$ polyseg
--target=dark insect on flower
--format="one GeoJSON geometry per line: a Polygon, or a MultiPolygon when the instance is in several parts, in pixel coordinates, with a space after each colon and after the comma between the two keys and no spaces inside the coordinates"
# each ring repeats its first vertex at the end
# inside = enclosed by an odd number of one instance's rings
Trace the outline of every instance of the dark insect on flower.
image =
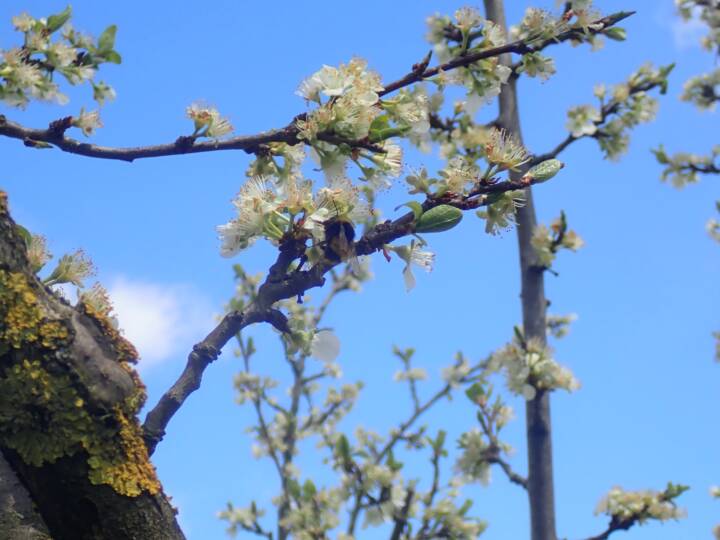
{"type": "Polygon", "coordinates": [[[356,233],[351,222],[334,217],[324,222],[325,240],[323,246],[323,252],[328,259],[334,262],[346,261],[355,257],[354,240],[356,233]]]}

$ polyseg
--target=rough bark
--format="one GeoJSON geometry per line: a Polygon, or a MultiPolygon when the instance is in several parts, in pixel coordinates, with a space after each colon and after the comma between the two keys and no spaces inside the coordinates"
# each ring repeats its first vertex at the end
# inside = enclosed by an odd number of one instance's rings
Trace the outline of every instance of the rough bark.
{"type": "Polygon", "coordinates": [[[0,454],[0,540],[8,539],[19,540],[51,540],[49,532],[44,522],[35,509],[32,501],[25,487],[21,484],[16,475],[6,460],[0,454]]]}
{"type": "MultiPolygon", "coordinates": [[[[549,393],[539,391],[535,399],[526,402],[526,426],[528,457],[528,492],[531,520],[531,540],[556,540],[550,405],[549,393]]],[[[547,303],[544,292],[544,270],[535,263],[535,256],[531,241],[532,232],[537,223],[531,187],[525,188],[525,205],[517,210],[517,232],[521,270],[521,296],[524,333],[527,339],[534,338],[546,343],[546,309],[547,303]]],[[[498,126],[513,134],[522,144],[522,135],[519,117],[516,79],[512,78],[507,84],[503,85],[499,100],[500,112],[498,126]]],[[[487,17],[507,31],[503,0],[484,0],[487,17]]],[[[511,66],[511,58],[506,53],[500,60],[504,65],[511,66]]],[[[511,174],[511,179],[520,179],[522,171],[511,174]]]]}
{"type": "Polygon", "coordinates": [[[0,469],[0,519],[11,514],[6,510],[14,508],[27,532],[13,532],[0,521],[0,539],[43,538],[42,521],[54,540],[86,540],[115,539],[172,540],[185,538],[175,519],[175,511],[164,494],[148,459],[136,413],[144,398],[144,387],[130,367],[134,351],[99,313],[80,307],[71,307],[40,283],[32,271],[27,258],[25,241],[9,214],[5,193],[0,193],[0,465],[7,464],[9,469],[0,469]],[[22,490],[12,479],[18,479],[31,499],[22,499],[22,490]],[[42,520],[31,522],[33,505],[42,520]]]}

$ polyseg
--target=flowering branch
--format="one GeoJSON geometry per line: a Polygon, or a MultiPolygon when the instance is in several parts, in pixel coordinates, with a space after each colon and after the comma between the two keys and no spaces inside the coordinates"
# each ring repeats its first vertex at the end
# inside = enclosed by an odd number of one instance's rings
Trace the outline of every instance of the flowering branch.
{"type": "Polygon", "coordinates": [[[665,68],[661,68],[658,72],[656,76],[648,76],[646,80],[641,81],[637,84],[630,84],[624,99],[612,99],[601,107],[600,113],[596,119],[591,120],[589,126],[581,132],[572,132],[553,149],[545,153],[534,156],[529,162],[529,166],[535,165],[547,160],[555,158],[574,142],[586,137],[590,137],[600,139],[605,135],[601,129],[606,123],[609,117],[620,112],[626,101],[632,96],[641,94],[655,88],[661,88],[661,93],[665,93],[666,79],[667,75],[672,68],[672,65],[665,68]]]}
{"type": "Polygon", "coordinates": [[[685,511],[677,507],[674,500],[687,490],[687,486],[669,483],[664,491],[658,492],[650,490],[642,491],[632,491],[626,492],[619,488],[613,488],[607,496],[602,499],[595,513],[602,511],[610,515],[611,519],[607,529],[598,535],[589,538],[586,540],[606,540],[614,532],[628,529],[637,524],[641,525],[646,521],[651,519],[663,522],[672,519],[678,519],[685,516],[685,511]]]}
{"type": "MultiPolygon", "coordinates": [[[[232,137],[221,141],[217,140],[197,142],[195,136],[181,136],[171,143],[139,147],[116,148],[85,143],[65,136],[64,129],[57,129],[58,123],[54,122],[46,130],[25,127],[0,115],[0,135],[22,140],[26,146],[40,148],[52,145],[66,152],[95,158],[112,159],[131,162],[137,159],[224,150],[243,150],[249,153],[258,154],[263,152],[263,146],[272,142],[283,142],[293,146],[301,143],[297,121],[306,117],[302,114],[295,117],[287,126],[253,135],[232,137]]],[[[478,61],[508,53],[526,54],[535,52],[538,46],[532,46],[527,39],[515,41],[505,45],[471,52],[429,69],[430,54],[413,66],[410,72],[401,78],[386,85],[377,95],[383,96],[445,72],[472,64],[478,61]]],[[[349,140],[332,133],[318,133],[317,139],[337,145],[344,144],[354,148],[362,148],[377,152],[380,148],[368,140],[349,140]]],[[[597,20],[589,32],[596,33],[630,16],[633,12],[620,12],[597,20]]],[[[552,41],[564,41],[577,36],[578,29],[570,29],[555,36],[552,41]]]]}
{"type": "MultiPolygon", "coordinates": [[[[178,379],[148,414],[144,425],[145,439],[151,454],[164,436],[167,424],[190,394],[199,388],[204,370],[218,357],[223,346],[242,329],[258,322],[268,322],[282,332],[288,332],[287,319],[280,311],[271,307],[278,301],[304,295],[307,290],[324,285],[325,275],[341,262],[325,259],[317,263],[308,270],[298,270],[288,273],[288,269],[293,262],[302,258],[306,248],[304,241],[291,239],[281,244],[277,260],[270,268],[263,284],[259,287],[257,296],[244,312],[234,311],[227,314],[216,328],[202,341],[194,346],[184,370],[178,379]]],[[[462,210],[474,209],[491,203],[490,196],[520,189],[541,181],[530,178],[525,180],[481,181],[465,196],[450,194],[426,199],[422,205],[424,211],[443,205],[452,206],[462,210]]],[[[367,232],[355,245],[355,254],[366,255],[382,250],[385,245],[414,232],[415,224],[415,213],[409,212],[395,220],[380,223],[367,232]]]]}

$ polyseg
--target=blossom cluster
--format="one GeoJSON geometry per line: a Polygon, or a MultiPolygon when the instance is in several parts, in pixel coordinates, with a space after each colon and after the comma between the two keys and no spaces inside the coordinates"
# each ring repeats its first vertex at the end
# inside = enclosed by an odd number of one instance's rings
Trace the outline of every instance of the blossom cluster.
{"type": "Polygon", "coordinates": [[[388,178],[398,177],[402,169],[402,153],[400,147],[388,139],[394,136],[409,134],[420,140],[429,129],[428,112],[428,97],[420,90],[399,92],[395,97],[385,100],[379,99],[383,88],[378,74],[368,68],[365,59],[353,58],[346,64],[335,67],[326,65],[301,83],[297,93],[317,106],[295,122],[300,131],[299,136],[312,145],[324,171],[334,171],[341,174],[347,161],[351,159],[360,167],[366,179],[376,188],[388,187],[388,178]],[[322,135],[340,136],[349,142],[367,139],[376,145],[377,150],[324,141],[322,135]]]}
{"type": "Polygon", "coordinates": [[[657,111],[657,100],[648,95],[647,90],[658,86],[664,94],[667,84],[667,77],[674,65],[656,68],[647,63],[631,75],[626,82],[612,86],[609,91],[604,85],[597,85],[593,91],[599,102],[599,107],[584,105],[574,107],[568,110],[568,120],[566,126],[572,137],[577,138],[588,136],[595,138],[607,158],[613,160],[617,159],[626,152],[629,144],[629,130],[642,123],[646,123],[654,119],[657,111]]]}
{"type": "Polygon", "coordinates": [[[505,373],[507,388],[514,393],[522,396],[527,400],[534,399],[538,390],[547,390],[564,389],[572,392],[579,388],[579,383],[570,371],[556,362],[552,356],[552,350],[536,338],[520,339],[517,334],[512,341],[491,356],[490,363],[491,370],[505,373]]]}
{"type": "Polygon", "coordinates": [[[477,211],[478,217],[486,220],[485,232],[491,234],[496,235],[503,231],[512,227],[515,223],[516,210],[525,204],[524,193],[520,190],[512,190],[504,193],[492,196],[486,209],[477,211]]]}
{"type": "Polygon", "coordinates": [[[661,492],[653,490],[626,491],[619,487],[612,488],[607,495],[602,498],[595,509],[596,514],[604,513],[621,523],[632,522],[636,521],[641,524],[650,519],[665,521],[672,519],[680,519],[686,517],[686,512],[675,504],[674,499],[684,492],[688,487],[669,484],[666,490],[661,492]]]}
{"type": "MultiPolygon", "coordinates": [[[[476,8],[465,7],[456,10],[454,20],[447,16],[435,15],[427,19],[428,31],[425,38],[433,45],[434,56],[441,62],[447,61],[464,53],[470,48],[477,50],[489,49],[501,46],[507,42],[507,38],[500,27],[482,17],[476,8]],[[459,32],[460,36],[454,36],[453,30],[459,32]]],[[[448,85],[457,85],[465,88],[466,94],[465,110],[470,114],[474,114],[481,105],[491,102],[500,92],[501,85],[507,82],[512,69],[500,63],[499,57],[492,57],[475,62],[467,67],[460,68],[447,73],[442,73],[433,81],[441,87],[448,85]]]]}
{"type": "Polygon", "coordinates": [[[698,109],[705,110],[714,110],[718,101],[720,101],[720,69],[716,69],[708,73],[695,76],[687,80],[684,84],[681,99],[693,103],[698,109]]]}
{"type": "Polygon", "coordinates": [[[24,34],[24,42],[22,46],[0,51],[0,101],[12,106],[25,107],[31,99],[57,102],[63,105],[68,100],[52,77],[56,73],[63,76],[70,85],[77,85],[88,81],[92,85],[94,98],[101,106],[106,100],[115,98],[115,91],[106,83],[93,80],[100,65],[104,63],[121,63],[121,57],[114,49],[116,27],[111,25],[100,35],[97,41],[73,29],[70,23],[71,11],[70,6],[63,11],[46,18],[34,18],[26,13],[13,17],[12,22],[15,29],[24,34]],[[60,39],[52,40],[59,33],[60,39]]]}
{"type": "Polygon", "coordinates": [[[243,186],[233,202],[238,215],[227,224],[217,227],[222,241],[221,254],[226,257],[231,257],[263,237],[276,244],[288,233],[295,233],[312,239],[316,246],[325,240],[325,224],[331,220],[345,221],[351,224],[362,223],[370,217],[370,208],[358,189],[346,178],[334,177],[327,186],[312,194],[312,181],[304,179],[297,171],[280,184],[277,178],[261,176],[251,178],[243,186]]]}
{"type": "Polygon", "coordinates": [[[679,152],[672,154],[668,154],[662,145],[653,151],[658,162],[666,167],[662,171],[661,180],[668,181],[676,188],[681,188],[689,184],[697,183],[701,174],[710,173],[720,173],[720,144],[716,144],[711,149],[710,154],[706,155],[700,155],[687,152],[679,152]]]}
{"type": "Polygon", "coordinates": [[[541,224],[534,229],[531,239],[531,244],[534,248],[537,259],[537,265],[547,268],[551,267],[557,254],[560,249],[567,249],[574,252],[583,247],[584,242],[580,236],[574,231],[567,228],[567,222],[563,211],[560,217],[554,220],[549,227],[541,224]]]}
{"type": "Polygon", "coordinates": [[[708,28],[708,34],[701,39],[701,45],[709,51],[717,50],[720,45],[720,7],[717,3],[698,0],[675,0],[680,16],[687,21],[697,18],[705,24],[708,28]]]}
{"type": "Polygon", "coordinates": [[[546,318],[547,333],[557,339],[565,337],[569,332],[570,324],[577,319],[577,315],[573,313],[566,315],[560,315],[548,314],[546,318]]]}
{"type": "Polygon", "coordinates": [[[78,287],[83,287],[83,280],[95,274],[95,267],[91,260],[83,250],[76,250],[74,253],[63,255],[59,260],[57,266],[49,276],[42,281],[47,285],[57,285],[66,283],[70,283],[78,287]]]}

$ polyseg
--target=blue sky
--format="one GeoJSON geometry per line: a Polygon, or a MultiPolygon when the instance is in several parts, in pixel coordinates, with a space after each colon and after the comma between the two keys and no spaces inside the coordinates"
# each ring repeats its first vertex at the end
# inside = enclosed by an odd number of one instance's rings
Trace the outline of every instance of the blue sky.
{"type": "MultiPolygon", "coordinates": [[[[579,254],[562,254],[546,286],[552,313],[580,315],[569,336],[557,345],[557,359],[570,367],[584,385],[575,395],[557,393],[553,399],[556,492],[559,537],[583,538],[604,530],[606,518],[592,516],[597,500],[615,484],[629,489],[662,488],[669,479],[693,487],[681,500],[690,517],[682,522],[643,526],[626,535],[635,539],[709,539],[711,526],[720,521],[720,505],[708,496],[709,485],[720,484],[717,425],[719,366],[713,363],[712,331],[718,329],[720,250],[703,231],[719,193],[713,178],[679,192],[659,182],[660,169],[648,150],[662,141],[668,149],[707,152],[720,134],[717,114],[702,114],[677,99],[684,79],[711,68],[714,60],[695,45],[697,29],[679,25],[670,2],[600,1],[596,3],[605,13],[628,8],[639,12],[625,23],[630,39],[591,54],[587,47],[553,47],[559,73],[546,83],[523,79],[519,94],[525,141],[531,152],[547,151],[565,136],[565,111],[569,106],[592,102],[593,84],[620,82],[643,62],[678,63],[656,121],[635,130],[629,152],[618,164],[603,160],[593,141],[580,141],[561,156],[568,165],[559,176],[535,190],[539,216],[545,223],[563,211],[588,244],[579,254]]],[[[399,77],[426,53],[424,19],[433,12],[452,13],[460,2],[241,2],[208,0],[202,3],[116,3],[75,0],[75,27],[97,35],[110,23],[118,24],[117,48],[123,56],[123,66],[103,68],[101,77],[117,89],[118,99],[103,109],[104,127],[92,140],[99,144],[123,146],[168,142],[192,130],[183,108],[200,98],[213,104],[234,123],[237,133],[252,133],[286,124],[305,104],[294,92],[299,82],[324,64],[336,65],[358,54],[389,81],[399,77]]],[[[193,343],[205,335],[233,290],[231,260],[220,258],[214,227],[232,217],[230,201],[240,187],[250,157],[241,152],[222,152],[120,163],[25,148],[19,141],[0,139],[1,187],[9,193],[14,218],[34,232],[45,234],[55,255],[81,247],[96,261],[99,280],[112,291],[122,325],[144,355],[140,368],[153,404],[176,378],[193,343]]],[[[418,287],[409,294],[403,288],[400,263],[373,259],[374,278],[360,295],[341,298],[327,316],[342,342],[341,360],[346,380],[367,382],[356,411],[344,424],[386,429],[409,413],[407,390],[391,380],[399,362],[390,355],[392,345],[417,347],[417,365],[427,368],[426,395],[440,383],[439,372],[459,349],[475,360],[506,343],[521,315],[515,234],[485,236],[482,223],[470,215],[453,232],[430,238],[437,258],[433,274],[418,276],[418,287]]],[[[214,517],[229,499],[239,506],[274,495],[275,483],[269,463],[253,461],[245,429],[252,421],[251,411],[233,403],[232,377],[240,365],[229,349],[207,370],[203,385],[177,414],[154,458],[165,487],[180,510],[180,521],[191,540],[224,538],[224,524],[214,517]]],[[[468,490],[477,515],[489,521],[487,540],[528,537],[525,495],[496,472],[491,487],[468,490]]],[[[65,108],[34,103],[25,112],[0,107],[10,119],[35,127],[92,105],[88,88],[80,88],[65,108]]],[[[0,4],[0,48],[16,44],[9,17],[25,10],[37,17],[60,11],[64,2],[39,0],[0,4]]],[[[427,421],[456,435],[474,424],[474,412],[458,399],[436,411],[427,421]]],[[[283,373],[275,335],[266,328],[253,328],[264,372],[283,373]]],[[[525,471],[523,402],[512,397],[518,418],[507,428],[508,441],[518,449],[512,465],[525,471]]],[[[251,272],[264,271],[273,259],[272,247],[260,244],[236,258],[251,272]]],[[[407,198],[399,187],[379,201],[386,215],[407,198]]],[[[551,6],[551,2],[530,3],[507,1],[509,22],[518,21],[527,5],[551,6]]],[[[408,153],[408,164],[439,168],[436,156],[408,153]]],[[[309,475],[320,473],[300,459],[300,468],[309,475]]],[[[384,537],[362,530],[358,538],[384,537]]],[[[492,119],[494,104],[480,113],[492,119]]]]}

